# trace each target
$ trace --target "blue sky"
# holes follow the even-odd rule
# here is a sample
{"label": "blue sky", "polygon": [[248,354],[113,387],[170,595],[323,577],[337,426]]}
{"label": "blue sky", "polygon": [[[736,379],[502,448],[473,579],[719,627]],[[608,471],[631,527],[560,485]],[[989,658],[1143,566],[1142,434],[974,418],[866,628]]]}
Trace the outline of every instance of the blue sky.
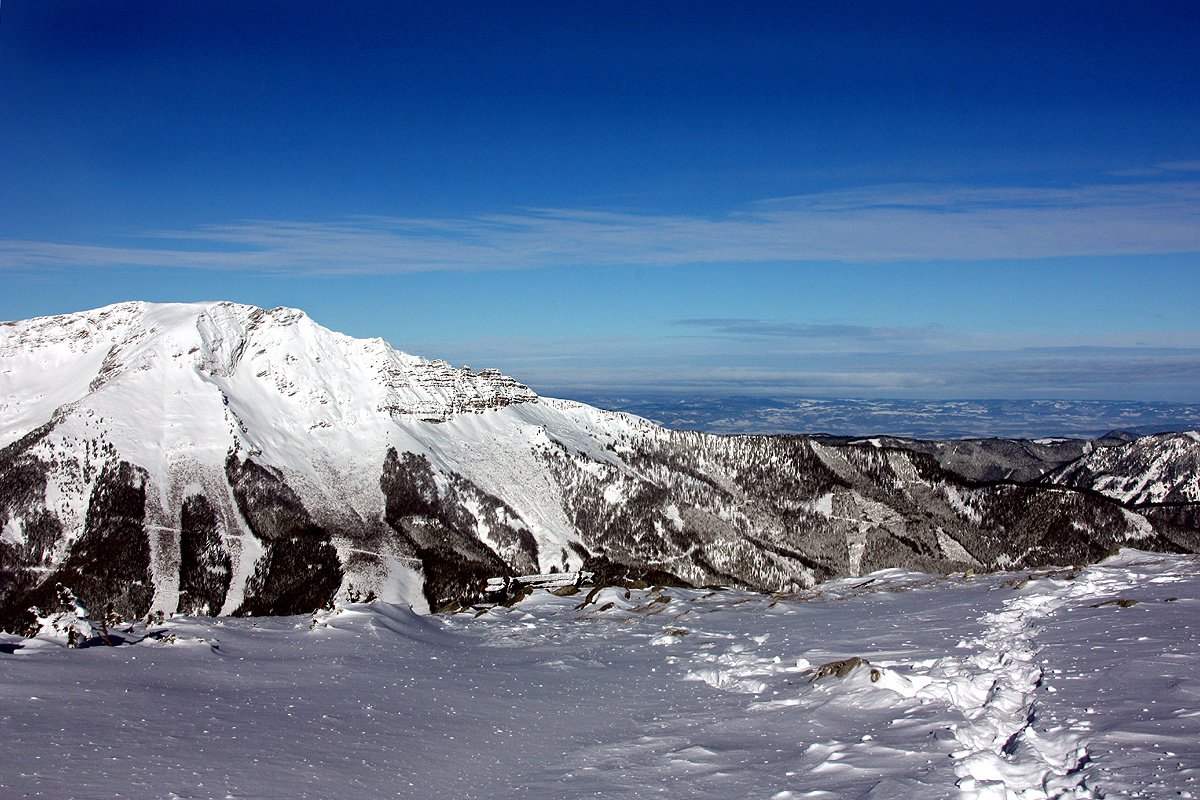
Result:
{"label": "blue sky", "polygon": [[324,325],[358,336],[382,336],[401,349],[479,367],[496,366],[550,395],[601,391],[866,397],[1044,397],[1195,401],[1200,392],[1200,16],[1181,2],[838,3],[331,3],[6,0],[0,17],[0,319],[77,311],[127,299],[186,301],[217,299],[303,308]]}

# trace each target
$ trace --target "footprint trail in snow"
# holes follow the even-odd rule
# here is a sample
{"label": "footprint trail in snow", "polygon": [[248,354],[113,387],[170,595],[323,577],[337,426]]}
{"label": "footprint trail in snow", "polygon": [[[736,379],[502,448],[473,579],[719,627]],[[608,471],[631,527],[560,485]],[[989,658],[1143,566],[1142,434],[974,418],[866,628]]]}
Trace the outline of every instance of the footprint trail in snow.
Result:
{"label": "footprint trail in snow", "polygon": [[[608,796],[768,797],[778,800],[806,797],[961,797],[965,800],[1037,800],[1105,797],[1089,780],[1088,727],[1065,713],[1043,714],[1056,689],[1047,687],[1038,635],[1055,616],[1122,613],[1122,595],[1164,581],[1154,569],[1130,572],[1131,554],[1109,566],[975,577],[938,577],[892,570],[868,578],[839,581],[791,598],[705,597],[670,589],[647,601],[645,593],[605,590],[584,613],[589,620],[618,622],[665,651],[664,661],[687,685],[717,690],[704,713],[661,714],[642,725],[634,736],[581,749],[569,758],[567,766],[546,776],[548,783],[601,790]],[[843,676],[812,680],[818,665],[856,655],[869,659]],[[958,604],[975,610],[977,633],[963,638],[961,623],[949,624]],[[651,634],[642,631],[648,610],[671,621]],[[1161,565],[1195,571],[1197,562],[1185,559]]]}

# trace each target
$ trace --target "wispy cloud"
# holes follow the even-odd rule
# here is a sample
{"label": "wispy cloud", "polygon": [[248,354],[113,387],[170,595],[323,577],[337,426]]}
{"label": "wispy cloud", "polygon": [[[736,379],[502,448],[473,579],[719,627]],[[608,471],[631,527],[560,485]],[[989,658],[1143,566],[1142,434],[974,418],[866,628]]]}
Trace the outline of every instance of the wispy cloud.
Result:
{"label": "wispy cloud", "polygon": [[1096,386],[1200,386],[1200,356],[1193,354],[1168,357],[1118,357],[1009,359],[976,367],[963,377],[964,382],[980,385],[1017,385],[1033,390],[1053,389],[1058,392],[1072,393]]}
{"label": "wispy cloud", "polygon": [[1114,171],[1108,174],[1119,177],[1127,177],[1131,178],[1138,177],[1144,178],[1149,177],[1159,177],[1168,176],[1174,173],[1195,173],[1200,172],[1200,161],[1174,161],[1158,164],[1148,168]]}
{"label": "wispy cloud", "polygon": [[863,352],[879,352],[878,345],[894,345],[897,351],[916,353],[934,349],[949,353],[984,353],[1011,352],[1023,355],[1052,354],[1056,357],[1081,358],[1099,355],[1128,358],[1129,354],[1160,351],[1200,356],[1200,330],[1120,331],[1079,335],[1027,331],[1014,333],[954,330],[931,324],[918,326],[874,326],[833,323],[802,323],[746,318],[700,318],[670,321],[670,326],[698,329],[698,337],[722,340],[756,339],[786,342],[795,341],[798,348],[806,348],[809,341],[815,342],[819,351],[830,352],[838,345]]}
{"label": "wispy cloud", "polygon": [[[359,217],[330,224],[270,221],[146,233],[138,247],[20,240],[0,241],[0,265],[12,268],[157,266],[288,274],[357,274],[609,265],[659,266],[702,263],[806,261],[887,262],[914,260],[1020,259],[1070,256],[1200,252],[1200,181],[1157,181],[1059,189],[1003,188],[952,188],[918,185],[875,187],[762,201],[718,219],[562,209],[533,209],[511,214],[441,219]],[[1193,170],[1193,161],[1170,165],[1176,172]]]}
{"label": "wispy cloud", "polygon": [[912,327],[891,327],[836,324],[807,324],[748,319],[707,318],[678,320],[670,322],[675,326],[704,329],[707,335],[720,336],[742,336],[793,339],[844,339],[880,341],[923,340],[940,335],[934,326]]}

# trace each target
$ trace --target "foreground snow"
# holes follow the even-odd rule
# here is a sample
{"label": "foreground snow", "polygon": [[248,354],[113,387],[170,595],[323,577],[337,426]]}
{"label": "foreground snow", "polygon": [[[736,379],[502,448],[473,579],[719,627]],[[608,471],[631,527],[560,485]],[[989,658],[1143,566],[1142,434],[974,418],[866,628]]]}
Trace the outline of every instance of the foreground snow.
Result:
{"label": "foreground snow", "polygon": [[[1200,559],[1128,551],[1100,565],[1076,570],[942,577],[895,570],[825,584],[802,594],[772,597],[731,591],[604,589],[563,598],[540,591],[515,605],[447,617],[422,617],[390,604],[356,605],[312,617],[241,619],[171,618],[134,646],[73,649],[6,636],[0,660],[0,794],[6,797],[371,798],[898,798],[1191,797],[1200,784]],[[870,663],[810,683],[813,668],[857,655]]]}

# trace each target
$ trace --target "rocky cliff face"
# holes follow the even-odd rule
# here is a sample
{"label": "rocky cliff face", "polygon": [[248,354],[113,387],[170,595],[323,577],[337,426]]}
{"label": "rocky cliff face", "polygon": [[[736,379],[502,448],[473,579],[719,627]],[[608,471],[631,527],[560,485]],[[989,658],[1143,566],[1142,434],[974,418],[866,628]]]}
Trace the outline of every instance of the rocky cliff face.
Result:
{"label": "rocky cliff face", "polygon": [[356,340],[326,330],[298,311],[227,304],[163,305],[128,303],[91,312],[0,325],[0,623],[12,630],[28,623],[27,608],[53,604],[55,584],[67,584],[90,607],[112,602],[122,616],[139,616],[153,610],[207,614],[293,614],[321,607],[338,597],[406,602],[421,610],[471,598],[487,576],[588,568],[607,576],[780,590],[891,566],[944,570],[1091,561],[1122,544],[1162,550],[1195,550],[1197,533],[1179,520],[1149,519],[1091,490],[972,482],[945,470],[935,455],[873,443],[841,444],[798,437],[724,437],[666,430],[635,417],[542,397],[494,370],[471,371],[397,352],[380,340]]}

